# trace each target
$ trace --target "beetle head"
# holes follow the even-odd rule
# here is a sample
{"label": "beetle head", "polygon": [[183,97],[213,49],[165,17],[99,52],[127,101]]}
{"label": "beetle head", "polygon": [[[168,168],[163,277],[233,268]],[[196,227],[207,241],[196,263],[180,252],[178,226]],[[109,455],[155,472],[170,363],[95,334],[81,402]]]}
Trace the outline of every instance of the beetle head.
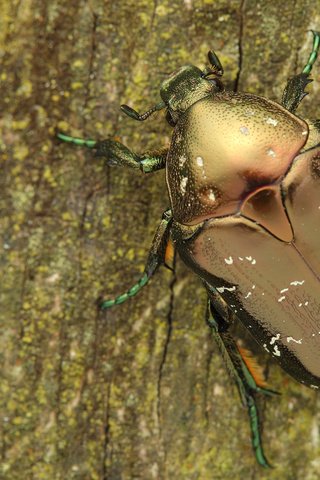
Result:
{"label": "beetle head", "polygon": [[223,68],[217,56],[213,51],[208,51],[208,57],[211,67],[207,68],[203,71],[192,65],[187,65],[172,73],[162,84],[160,90],[160,94],[162,101],[146,112],[141,115],[129,106],[125,105],[121,105],[122,111],[132,118],[142,121],[149,117],[155,111],[167,108],[167,120],[171,126],[175,125],[181,114],[185,112],[189,107],[199,100],[207,96],[224,90],[223,83],[217,78],[223,75]]}

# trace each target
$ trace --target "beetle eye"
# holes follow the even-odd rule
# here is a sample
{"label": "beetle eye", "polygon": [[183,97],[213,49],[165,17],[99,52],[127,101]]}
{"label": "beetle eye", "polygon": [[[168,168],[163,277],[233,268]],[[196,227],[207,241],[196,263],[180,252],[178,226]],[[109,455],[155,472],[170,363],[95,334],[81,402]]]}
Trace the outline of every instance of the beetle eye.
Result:
{"label": "beetle eye", "polygon": [[209,78],[207,76],[206,80],[212,84],[218,91],[223,91],[224,89],[224,87],[222,83],[219,79],[215,77]]}
{"label": "beetle eye", "polygon": [[175,127],[176,123],[176,122],[173,118],[169,110],[168,110],[166,114],[166,119],[170,126]]}

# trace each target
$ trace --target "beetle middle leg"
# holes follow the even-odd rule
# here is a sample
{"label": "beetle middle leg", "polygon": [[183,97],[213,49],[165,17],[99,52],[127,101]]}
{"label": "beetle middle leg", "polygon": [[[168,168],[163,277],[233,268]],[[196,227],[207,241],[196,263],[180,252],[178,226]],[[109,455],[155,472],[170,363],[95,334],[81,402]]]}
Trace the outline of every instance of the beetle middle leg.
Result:
{"label": "beetle middle leg", "polygon": [[270,395],[277,393],[258,385],[255,379],[247,366],[242,354],[237,346],[235,341],[228,331],[228,324],[217,311],[209,299],[208,302],[206,317],[207,322],[224,360],[228,370],[236,383],[243,404],[247,407],[249,416],[252,440],[252,446],[257,460],[260,465],[264,467],[271,467],[264,453],[262,444],[260,424],[257,404],[255,398],[256,392],[261,392]]}
{"label": "beetle middle leg", "polygon": [[136,295],[149,281],[159,267],[163,264],[172,270],[174,267],[174,250],[170,236],[170,230],[172,219],[171,210],[166,210],[163,215],[154,237],[143,274],[139,281],[135,284],[126,292],[110,300],[99,300],[99,307],[103,310],[119,304],[123,303],[131,297]]}
{"label": "beetle middle leg", "polygon": [[316,31],[312,31],[313,35],[313,46],[312,51],[309,57],[308,61],[302,71],[302,72],[289,79],[283,93],[282,100],[281,104],[288,110],[294,114],[300,103],[307,94],[308,93],[304,91],[307,85],[312,82],[312,79],[308,78],[311,72],[313,65],[317,58],[319,52],[320,44],[320,33]]}
{"label": "beetle middle leg", "polygon": [[57,137],[61,140],[68,143],[72,143],[79,146],[85,146],[95,150],[95,156],[106,158],[106,165],[113,166],[127,167],[135,169],[139,169],[144,173],[151,173],[165,167],[168,149],[166,148],[153,152],[147,152],[139,155],[133,152],[120,142],[108,139],[102,141],[88,140],[66,135],[58,132]]}

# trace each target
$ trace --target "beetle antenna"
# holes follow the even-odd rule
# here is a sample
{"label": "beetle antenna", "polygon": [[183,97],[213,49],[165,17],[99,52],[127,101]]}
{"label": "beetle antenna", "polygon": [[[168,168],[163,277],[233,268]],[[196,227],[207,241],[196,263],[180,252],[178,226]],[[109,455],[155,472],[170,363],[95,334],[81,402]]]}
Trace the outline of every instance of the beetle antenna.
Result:
{"label": "beetle antenna", "polygon": [[312,67],[315,62],[317,58],[320,45],[320,32],[311,30],[312,33],[314,38],[313,39],[313,48],[307,63],[304,68],[302,73],[309,75],[312,69]]}
{"label": "beetle antenna", "polygon": [[210,50],[208,53],[208,58],[210,63],[214,70],[214,73],[217,75],[222,76],[224,72],[224,70],[218,57],[215,53],[214,51]]}
{"label": "beetle antenna", "polygon": [[164,102],[160,102],[143,114],[139,114],[137,111],[130,107],[126,105],[121,105],[120,109],[127,115],[132,118],[138,121],[143,121],[147,119],[153,113],[162,109],[166,106]]}

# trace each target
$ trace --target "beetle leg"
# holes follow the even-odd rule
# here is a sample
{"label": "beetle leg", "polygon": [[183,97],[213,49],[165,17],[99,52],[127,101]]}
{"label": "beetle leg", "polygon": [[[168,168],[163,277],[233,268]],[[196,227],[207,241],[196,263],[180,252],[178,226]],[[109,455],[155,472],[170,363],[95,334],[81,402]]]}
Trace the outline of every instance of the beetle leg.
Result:
{"label": "beetle leg", "polygon": [[163,264],[173,269],[174,263],[174,253],[170,236],[170,230],[172,219],[171,210],[166,210],[163,215],[154,237],[146,264],[143,275],[136,284],[133,285],[127,292],[109,300],[99,300],[99,307],[103,310],[122,303],[129,299],[130,297],[134,296],[147,284],[158,268]]}
{"label": "beetle leg", "polygon": [[313,36],[313,46],[312,51],[309,57],[308,61],[302,71],[302,72],[289,79],[283,93],[282,100],[282,105],[288,110],[293,113],[295,112],[298,106],[303,99],[308,93],[304,91],[307,85],[312,82],[312,79],[308,78],[311,72],[313,64],[314,64],[317,58],[320,46],[320,33],[312,30]]}
{"label": "beetle leg", "polygon": [[72,143],[79,146],[85,146],[96,150],[95,156],[100,157],[105,157],[107,165],[111,166],[130,167],[128,168],[139,169],[145,173],[151,173],[165,167],[167,153],[168,149],[163,149],[156,152],[145,153],[140,155],[133,152],[119,142],[107,139],[102,141],[88,140],[69,136],[58,132],[57,137],[61,140],[68,143]]}
{"label": "beetle leg", "polygon": [[252,446],[257,460],[260,465],[264,467],[271,467],[264,453],[262,445],[261,432],[259,421],[258,409],[255,398],[255,392],[259,390],[239,351],[235,341],[232,337],[226,330],[226,323],[220,315],[215,310],[209,298],[206,319],[215,340],[226,364],[228,370],[235,381],[243,404],[247,407],[249,416],[252,440]]}

